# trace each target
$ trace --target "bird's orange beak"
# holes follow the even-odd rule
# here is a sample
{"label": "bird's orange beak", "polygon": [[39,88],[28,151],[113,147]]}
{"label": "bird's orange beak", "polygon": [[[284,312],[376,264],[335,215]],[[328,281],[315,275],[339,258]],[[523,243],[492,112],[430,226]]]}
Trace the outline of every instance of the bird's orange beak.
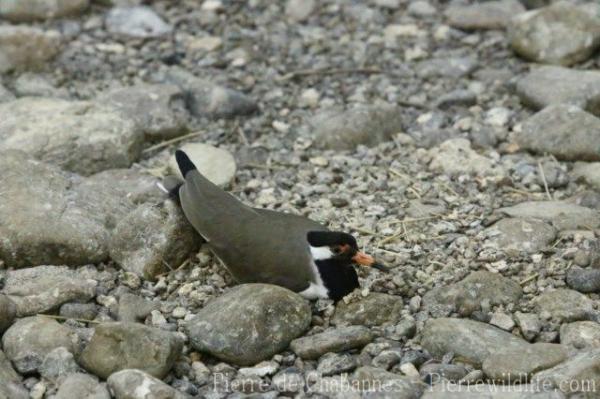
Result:
{"label": "bird's orange beak", "polygon": [[376,262],[374,258],[371,256],[362,252],[357,252],[352,259],[355,263],[360,265],[373,267],[382,271],[386,272],[390,271],[388,267],[380,263]]}

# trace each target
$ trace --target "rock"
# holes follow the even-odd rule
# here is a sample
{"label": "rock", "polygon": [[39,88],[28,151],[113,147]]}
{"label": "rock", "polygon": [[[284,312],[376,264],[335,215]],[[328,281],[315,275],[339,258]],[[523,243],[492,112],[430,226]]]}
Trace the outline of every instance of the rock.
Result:
{"label": "rock", "polygon": [[7,296],[2,294],[0,297],[0,335],[9,328],[12,324],[16,316],[16,306],[14,302]]}
{"label": "rock", "polygon": [[154,141],[174,138],[186,132],[189,115],[186,108],[185,97],[182,90],[174,85],[150,84],[141,84],[135,86],[122,88],[103,93],[96,99],[97,102],[113,106],[127,116],[133,119],[149,140]]}
{"label": "rock", "polygon": [[492,160],[484,156],[478,154],[476,151],[472,150],[469,140],[462,138],[453,138],[445,141],[438,146],[428,150],[432,159],[428,167],[435,171],[441,171],[447,174],[453,175],[462,174],[473,174],[482,175],[494,173],[495,169]]}
{"label": "rock", "polygon": [[2,338],[2,343],[6,356],[11,360],[15,367],[20,373],[25,374],[35,372],[40,366],[47,355],[53,350],[59,347],[64,347],[71,352],[75,352],[78,341],[77,335],[69,328],[52,319],[42,316],[35,316],[20,319],[9,328],[4,334]]}
{"label": "rock", "polygon": [[433,16],[437,14],[437,9],[427,1],[423,0],[417,0],[411,2],[408,7],[407,10],[408,13],[416,17],[422,17],[424,18]]}
{"label": "rock", "polygon": [[592,386],[598,387],[600,383],[600,374],[598,371],[600,368],[600,349],[588,350],[574,356],[550,369],[542,371],[534,375],[533,381],[537,384],[543,384],[559,390],[565,393],[579,392],[587,389],[587,393],[594,392],[589,390]]}
{"label": "rock", "polygon": [[297,355],[304,359],[316,359],[328,352],[339,352],[362,347],[373,340],[373,336],[368,328],[361,326],[349,326],[328,330],[321,333],[295,339],[291,342],[290,347]]}
{"label": "rock", "polygon": [[555,64],[568,66],[588,59],[600,45],[600,21],[590,16],[576,6],[563,2],[539,9],[529,11],[516,16],[508,28],[508,37],[512,48],[519,55],[529,60],[542,63]]}
{"label": "rock", "polygon": [[[414,378],[403,376],[370,366],[366,366],[356,369],[352,376],[352,386],[366,387],[364,388],[379,386],[381,389],[369,392],[366,388],[363,398],[384,398],[407,399],[419,399],[426,390],[426,385]],[[389,396],[381,396],[389,394]]]}
{"label": "rock", "polygon": [[12,101],[16,98],[15,95],[1,84],[0,85],[0,103],[8,102]]}
{"label": "rock", "polygon": [[331,323],[338,326],[349,325],[375,326],[385,324],[396,324],[400,318],[400,312],[403,307],[403,302],[401,297],[382,293],[372,292],[367,296],[362,297],[357,300],[346,303],[342,301],[338,302],[334,315],[331,319]]}
{"label": "rock", "polygon": [[27,390],[21,384],[21,376],[14,370],[10,361],[0,349],[0,398],[5,399],[29,399],[30,397]]}
{"label": "rock", "polygon": [[112,235],[109,245],[110,257],[125,270],[136,274],[150,280],[154,280],[157,275],[169,270],[167,264],[174,270],[178,267],[191,255],[197,251],[200,245],[200,238],[186,219],[178,205],[171,201],[167,201],[160,205],[148,204],[141,205],[121,220],[117,225]]}
{"label": "rock", "polygon": [[556,344],[538,343],[532,344],[524,348],[510,348],[502,352],[493,353],[484,360],[482,369],[488,378],[496,381],[513,382],[523,378],[525,383],[533,374],[550,368],[558,364],[567,359],[568,353],[566,347]]}
{"label": "rock", "polygon": [[0,150],[11,149],[19,149],[38,159],[57,165],[66,170],[88,175],[108,168],[128,167],[140,156],[143,135],[133,120],[125,117],[113,108],[98,104],[82,101],[72,102],[58,99],[36,98],[22,98],[12,102],[0,104]]}
{"label": "rock", "polygon": [[560,341],[563,345],[580,350],[585,349],[600,348],[600,324],[593,321],[580,321],[572,323],[563,324],[560,329]]}
{"label": "rock", "polygon": [[586,181],[589,185],[598,190],[600,190],[600,162],[594,162],[590,163],[586,162],[576,162],[573,168],[572,173],[576,178],[580,178]]}
{"label": "rock", "polygon": [[420,76],[427,79],[431,79],[441,77],[457,79],[465,77],[469,75],[477,68],[478,62],[475,58],[469,57],[456,57],[452,58],[437,58],[420,61],[416,66],[415,69]]}
{"label": "rock", "polygon": [[385,328],[384,332],[386,337],[390,339],[400,341],[404,339],[405,340],[412,338],[416,332],[416,324],[415,320],[411,317],[406,317],[401,320],[397,325],[393,326],[389,326]]}
{"label": "rock", "polygon": [[15,303],[18,317],[30,316],[56,309],[64,303],[71,301],[85,302],[93,298],[96,292],[97,281],[94,270],[75,270],[62,266],[39,266],[37,267],[7,271],[3,292]]}
{"label": "rock", "polygon": [[318,363],[317,370],[321,375],[326,376],[343,373],[354,370],[358,364],[357,359],[351,355],[347,354],[327,353],[320,358]]}
{"label": "rock", "polygon": [[87,370],[104,379],[108,378],[113,372],[131,368],[135,368],[148,373],[159,378],[165,377],[181,353],[183,343],[181,339],[173,333],[135,323],[118,322],[114,323],[104,323],[97,326],[91,340],[80,355],[80,364]]}
{"label": "rock", "polygon": [[44,31],[38,28],[26,26],[16,26],[4,25],[0,27],[0,73],[5,73],[17,69],[21,70],[26,69],[38,69],[45,65],[46,62],[56,56],[60,50],[61,38],[57,31]]}
{"label": "rock", "polygon": [[177,390],[158,379],[142,371],[133,369],[126,369],[113,374],[108,378],[107,382],[116,399],[136,399],[159,398],[182,399],[189,398],[189,396]]}
{"label": "rock", "polygon": [[89,205],[75,200],[67,190],[73,183],[72,178],[54,167],[30,160],[23,153],[15,151],[7,151],[0,156],[0,170],[9,172],[0,174],[0,184],[3,188],[3,198],[8,199],[0,201],[0,257],[8,267],[20,267],[45,264],[79,265],[102,262],[108,258],[106,243],[108,233],[103,223],[91,217]]}
{"label": "rock", "polygon": [[240,368],[238,371],[239,374],[246,377],[250,376],[254,376],[262,378],[263,377],[272,375],[276,373],[279,368],[279,364],[273,361],[263,361],[252,367]]}
{"label": "rock", "polygon": [[47,354],[38,369],[41,376],[48,380],[56,382],[58,378],[77,372],[79,368],[72,353],[67,349],[63,347],[58,347]]}
{"label": "rock", "polygon": [[533,218],[548,221],[559,230],[575,230],[581,228],[596,228],[600,226],[600,214],[598,211],[588,208],[563,201],[526,201],[510,207],[500,208],[498,211],[512,217],[521,218]]}
{"label": "rock", "polygon": [[462,380],[468,373],[468,369],[462,365],[449,364],[431,363],[427,363],[420,368],[419,373],[422,379],[427,382],[431,381],[431,385],[434,385],[444,380],[456,382]]}
{"label": "rock", "polygon": [[125,293],[120,296],[118,310],[118,317],[120,321],[132,322],[143,321],[153,310],[157,310],[161,307],[159,302],[153,302],[133,294]]}
{"label": "rock", "polygon": [[595,293],[600,292],[600,269],[585,269],[574,266],[567,271],[566,282],[569,287],[577,291],[584,293]]}
{"label": "rock", "polygon": [[524,399],[566,399],[565,395],[561,393],[536,384],[501,385],[496,383],[485,384],[479,382],[471,384],[439,384],[426,391],[421,399]]}
{"label": "rock", "polygon": [[442,95],[436,102],[436,107],[442,109],[446,109],[453,106],[461,106],[468,107],[477,104],[477,95],[473,92],[469,90],[459,89]]}
{"label": "rock", "polygon": [[557,290],[547,291],[536,298],[535,304],[539,312],[546,312],[550,314],[553,319],[559,322],[570,322],[589,319],[593,313],[593,302],[587,297],[579,292],[567,289],[555,289]]}
{"label": "rock", "polygon": [[313,12],[317,4],[314,0],[288,0],[286,4],[285,11],[286,16],[291,20],[296,22],[300,22],[306,20]]}
{"label": "rock", "polygon": [[488,356],[510,350],[526,350],[530,344],[523,340],[509,333],[484,323],[463,319],[442,318],[427,320],[422,334],[421,345],[434,356],[440,358],[451,351],[461,361],[472,364],[476,367],[480,366]]}
{"label": "rock", "polygon": [[189,72],[179,67],[172,67],[154,78],[161,83],[168,83],[177,85],[184,92],[187,102],[187,107],[191,114],[197,117],[218,118],[232,118],[237,116],[253,114],[258,111],[258,104],[243,93],[217,85],[212,82],[198,78]]}
{"label": "rock", "polygon": [[538,153],[550,153],[562,160],[582,160],[595,161],[600,160],[600,150],[597,145],[600,140],[600,119],[575,106],[564,105],[550,105],[532,116],[523,123],[521,132],[515,136],[516,143],[523,149]]}
{"label": "rock", "polygon": [[517,255],[522,252],[530,254],[538,252],[553,242],[556,237],[556,229],[548,223],[533,219],[505,218],[497,222],[492,226],[485,230],[484,234],[489,237],[488,243],[512,255]]}
{"label": "rock", "polygon": [[315,116],[311,124],[314,131],[315,143],[318,147],[339,150],[347,150],[352,149],[361,144],[372,146],[391,139],[393,135],[402,131],[403,127],[400,110],[393,106],[364,106],[349,109],[343,112],[324,112]]}
{"label": "rock", "polygon": [[[310,306],[300,296],[282,287],[264,284],[244,284],[235,287],[223,295],[214,299],[198,312],[194,318],[188,322],[186,327],[191,345],[197,350],[208,353],[225,361],[245,366],[255,364],[285,349],[291,341],[303,333],[309,327],[311,316]],[[238,343],[244,341],[244,346]]]}
{"label": "rock", "polygon": [[591,70],[578,70],[555,66],[542,66],[534,69],[516,82],[516,91],[522,102],[535,109],[541,109],[554,104],[571,104],[596,115],[600,115],[600,72]]}
{"label": "rock", "polygon": [[170,34],[174,29],[162,20],[150,7],[144,6],[133,6],[131,7],[114,7],[107,13],[105,21],[106,28],[109,33],[119,36],[144,39],[152,38],[156,38]]}
{"label": "rock", "polygon": [[501,29],[505,28],[513,17],[525,11],[525,7],[517,0],[501,0],[497,1],[491,1],[469,5],[452,5],[446,10],[445,15],[450,26],[457,28],[466,30],[489,29]]}
{"label": "rock", "polygon": [[37,97],[46,97],[63,98],[68,99],[69,95],[67,89],[57,89],[44,75],[28,72],[24,72],[14,82],[14,92],[19,97],[26,97],[30,96]]}
{"label": "rock", "polygon": [[423,300],[423,308],[435,316],[446,316],[453,312],[457,312],[464,316],[468,316],[476,311],[481,310],[481,302],[488,302],[491,306],[516,304],[523,294],[522,290],[519,284],[499,274],[483,271],[477,271],[470,274],[460,282],[447,286],[435,288],[424,295]]}
{"label": "rock", "polygon": [[540,332],[542,327],[541,322],[539,318],[536,314],[530,313],[526,313],[516,312],[514,316],[515,316],[515,320],[521,331],[523,335],[528,341],[532,341]]}
{"label": "rock", "polygon": [[65,17],[79,14],[87,9],[89,5],[89,0],[60,0],[56,1],[36,0],[2,0],[0,3],[0,17],[13,22],[32,22],[32,21]]}
{"label": "rock", "polygon": [[510,315],[500,312],[496,312],[491,316],[490,324],[509,332],[515,327],[515,323]]}
{"label": "rock", "polygon": [[[201,143],[188,143],[180,147],[190,158],[194,164],[203,175],[215,184],[223,188],[229,187],[234,179],[236,171],[236,163],[234,158],[231,153],[226,150]],[[180,171],[174,156],[170,157],[169,166],[172,173],[181,177]]]}
{"label": "rock", "polygon": [[111,397],[105,384],[99,382],[97,378],[88,374],[76,373],[66,376],[60,385],[54,399],[109,399]]}

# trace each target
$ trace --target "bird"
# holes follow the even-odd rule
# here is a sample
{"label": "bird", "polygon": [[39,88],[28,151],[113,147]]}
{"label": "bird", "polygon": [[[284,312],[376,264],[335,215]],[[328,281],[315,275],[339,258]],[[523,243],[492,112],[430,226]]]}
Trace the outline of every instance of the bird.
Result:
{"label": "bird", "polygon": [[373,267],[382,271],[390,271],[385,265],[359,250],[356,240],[350,233],[331,231],[323,225],[303,216],[248,206],[232,195],[214,184],[201,174],[185,152],[177,149],[174,156],[184,180],[173,176],[166,177],[159,186],[162,190],[177,199],[187,219],[238,283],[267,283],[281,286],[298,293],[306,299],[331,299],[336,302],[360,287],[358,276],[353,264]]}

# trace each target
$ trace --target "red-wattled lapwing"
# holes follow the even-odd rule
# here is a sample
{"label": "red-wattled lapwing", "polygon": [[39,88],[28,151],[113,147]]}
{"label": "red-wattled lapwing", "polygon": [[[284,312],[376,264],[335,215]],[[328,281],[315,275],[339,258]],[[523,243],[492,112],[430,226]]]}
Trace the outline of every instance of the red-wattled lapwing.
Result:
{"label": "red-wattled lapwing", "polygon": [[373,257],[359,251],[355,238],[347,233],[330,231],[324,226],[307,218],[291,214],[249,207],[205,178],[183,151],[179,150],[174,153],[184,182],[172,177],[166,179],[160,188],[179,198],[185,216],[207,243],[237,281],[241,283],[268,283],[283,286],[309,299],[328,298],[338,301],[359,286],[358,276],[352,264],[369,266],[385,271],[387,267],[376,262]]}

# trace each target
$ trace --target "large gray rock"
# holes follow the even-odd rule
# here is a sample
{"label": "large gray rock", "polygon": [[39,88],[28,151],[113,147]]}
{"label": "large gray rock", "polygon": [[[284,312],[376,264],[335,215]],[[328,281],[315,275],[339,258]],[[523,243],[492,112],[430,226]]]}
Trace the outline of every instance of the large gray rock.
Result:
{"label": "large gray rock", "polygon": [[177,85],[186,95],[188,108],[192,114],[197,117],[220,118],[232,118],[237,116],[255,113],[258,109],[257,103],[241,92],[220,86],[210,81],[199,78],[184,69],[177,67],[171,67],[156,77],[156,80],[162,83],[168,83]]}
{"label": "large gray rock", "polygon": [[[232,154],[226,150],[202,143],[187,143],[180,147],[188,156],[200,172],[213,183],[223,188],[230,186],[235,176],[236,170],[236,163]],[[178,166],[174,154],[169,161],[169,167],[172,173],[181,177],[181,173]]]}
{"label": "large gray rock", "polygon": [[4,25],[0,27],[0,74],[17,69],[21,70],[26,69],[39,69],[49,60],[56,56],[60,50],[61,38],[58,32],[54,31],[44,31],[38,28],[26,26],[14,26]]}
{"label": "large gray rock", "polygon": [[95,101],[112,105],[125,115],[133,119],[149,140],[157,140],[173,138],[185,133],[187,126],[188,112],[186,108],[184,95],[181,89],[174,85],[148,84],[141,84],[136,86],[117,89],[101,94]]}
{"label": "large gray rock", "polygon": [[435,316],[443,316],[448,315],[453,312],[457,312],[464,316],[468,316],[474,312],[480,310],[482,302],[489,302],[490,305],[505,305],[516,304],[523,294],[521,287],[518,283],[499,274],[483,271],[473,272],[460,282],[453,284],[449,286],[439,287],[429,291],[423,298],[423,308],[427,310]]}
{"label": "large gray rock", "polygon": [[372,292],[368,296],[358,298],[347,303],[343,301],[338,302],[335,312],[331,319],[331,323],[338,326],[349,325],[356,325],[373,326],[385,324],[396,324],[400,318],[400,312],[403,307],[402,297],[382,293]]}
{"label": "large gray rock", "polygon": [[54,399],[110,399],[111,397],[105,384],[99,382],[97,378],[88,374],[74,373],[74,374],[67,375],[58,388],[58,390]]}
{"label": "large gray rock", "polygon": [[548,223],[533,219],[506,218],[499,221],[487,229],[484,233],[488,239],[488,243],[510,254],[515,255],[522,253],[535,253],[552,243],[556,236],[556,229]]}
{"label": "large gray rock", "polygon": [[3,332],[11,326],[16,316],[16,306],[14,302],[7,296],[2,294],[0,297],[0,337]]}
{"label": "large gray rock", "polygon": [[80,265],[105,261],[109,255],[106,245],[108,233],[103,223],[90,217],[88,205],[75,200],[68,190],[73,184],[72,177],[52,166],[28,159],[23,153],[15,151],[7,151],[0,156],[0,186],[4,187],[0,195],[0,257],[8,267],[20,267],[47,264]]}
{"label": "large gray rock", "polygon": [[560,329],[560,341],[563,345],[580,350],[585,349],[600,348],[600,324],[594,321],[580,321],[572,323],[563,324]]}
{"label": "large gray rock", "polygon": [[510,350],[525,350],[529,347],[529,343],[509,333],[487,324],[471,320],[447,318],[430,319],[426,324],[422,334],[421,345],[435,357],[441,358],[446,354],[452,352],[460,360],[478,367],[483,363],[488,356]]}
{"label": "large gray rock", "polygon": [[84,101],[72,102],[58,99],[36,98],[22,98],[12,102],[0,104],[0,150],[9,149],[19,149],[38,159],[57,165],[67,170],[87,175],[110,168],[129,167],[140,155],[143,134],[134,121],[120,113],[112,107]]}
{"label": "large gray rock", "polygon": [[5,353],[19,372],[25,374],[35,372],[40,366],[47,355],[53,350],[59,347],[64,347],[71,352],[75,352],[78,342],[77,334],[69,328],[48,317],[40,316],[22,318],[12,325],[4,334],[2,338],[2,342]]}
{"label": "large gray rock", "polygon": [[186,326],[191,345],[197,350],[205,352],[228,362],[241,365],[253,365],[285,349],[293,339],[299,336],[309,327],[311,316],[310,306],[302,297],[282,287],[263,284],[246,284],[235,287],[207,304]]}
{"label": "large gray rock", "polygon": [[600,119],[573,105],[559,104],[561,105],[550,105],[532,116],[522,123],[522,131],[515,136],[516,143],[523,149],[542,154],[549,153],[562,160],[578,161],[582,160],[593,161],[600,161]]}
{"label": "large gray rock", "polygon": [[600,44],[600,19],[592,17],[576,6],[562,2],[539,9],[529,11],[516,16],[508,29],[509,41],[514,51],[521,56],[529,60],[542,63],[556,64],[568,66],[585,60],[590,57]]}
{"label": "large gray rock", "polygon": [[133,368],[141,370],[159,378],[164,378],[170,370],[181,353],[183,343],[181,339],[173,333],[135,323],[118,322],[100,324],[95,328],[94,335],[80,356],[80,364],[88,371],[104,379],[108,378],[113,373],[121,370]]}
{"label": "large gray rock", "polygon": [[561,323],[566,322],[570,322],[589,319],[594,315],[593,302],[586,296],[576,291],[567,289],[555,289],[557,290],[548,291],[537,297],[535,301],[535,305],[539,312],[546,312],[555,320]]}
{"label": "large gray rock", "polygon": [[114,373],[108,378],[107,383],[116,399],[142,399],[157,398],[182,399],[189,398],[189,396],[164,383],[160,380],[142,371],[133,369],[128,369]]}
{"label": "large gray rock", "polygon": [[173,28],[169,25],[152,10],[152,8],[145,6],[133,6],[131,7],[114,7],[107,13],[105,21],[106,28],[109,33],[119,36],[144,39],[161,37],[171,33]]}
{"label": "large gray rock", "polygon": [[574,356],[550,369],[542,371],[534,375],[533,380],[535,383],[556,388],[564,393],[585,392],[589,394],[588,398],[596,397],[597,391],[592,390],[600,386],[600,349],[594,349],[581,352],[579,355]]}
{"label": "large gray rock", "polygon": [[78,14],[85,10],[89,5],[89,0],[55,0],[51,1],[45,0],[0,0],[0,17],[13,22],[31,22],[37,20],[56,18],[60,18]]}
{"label": "large gray rock", "polygon": [[600,115],[600,72],[592,70],[578,70],[556,66],[542,66],[536,68],[517,81],[516,92],[525,104],[535,109],[540,109],[552,104],[569,104],[574,105],[596,115]]}
{"label": "large gray rock", "polygon": [[596,228],[600,226],[600,213],[596,210],[563,201],[526,201],[510,207],[499,208],[499,211],[512,217],[521,218],[533,218],[548,221],[559,230],[573,230],[581,228]]}
{"label": "large gray rock", "polygon": [[513,17],[525,11],[525,7],[518,0],[499,0],[480,3],[476,3],[469,5],[452,5],[446,10],[445,14],[449,25],[456,28],[468,30],[487,29],[501,29],[505,28]]}
{"label": "large gray rock", "polygon": [[200,243],[200,237],[186,219],[178,205],[171,201],[167,201],[159,205],[146,204],[141,205],[121,220],[117,225],[110,239],[109,248],[110,257],[124,269],[150,280],[154,279],[157,275],[169,270],[167,265],[174,269],[180,266],[188,257],[199,249]]}
{"label": "large gray rock", "polygon": [[297,355],[304,359],[316,359],[328,352],[339,352],[362,347],[373,340],[373,336],[368,328],[363,326],[349,326],[328,330],[321,333],[295,339],[291,342],[290,347]]}
{"label": "large gray rock", "polygon": [[566,347],[558,344],[540,343],[532,344],[525,348],[510,348],[505,351],[493,353],[485,359],[482,365],[482,369],[487,377],[495,381],[503,381],[507,383],[513,382],[523,378],[527,380],[535,373],[552,367],[567,359],[568,352]]}
{"label": "large gray rock", "polygon": [[372,146],[390,140],[392,136],[403,131],[403,124],[400,111],[396,106],[366,106],[349,109],[343,112],[327,112],[316,115],[311,123],[315,137],[315,143],[318,147],[340,150],[347,150],[352,149],[361,144]]}
{"label": "large gray rock", "polygon": [[16,306],[16,311],[19,318],[49,311],[57,308],[64,303],[72,301],[86,302],[95,296],[97,283],[95,272],[89,269],[74,270],[67,267],[51,266],[40,266],[36,267],[18,270],[7,271],[4,287],[1,291],[9,297]]}

